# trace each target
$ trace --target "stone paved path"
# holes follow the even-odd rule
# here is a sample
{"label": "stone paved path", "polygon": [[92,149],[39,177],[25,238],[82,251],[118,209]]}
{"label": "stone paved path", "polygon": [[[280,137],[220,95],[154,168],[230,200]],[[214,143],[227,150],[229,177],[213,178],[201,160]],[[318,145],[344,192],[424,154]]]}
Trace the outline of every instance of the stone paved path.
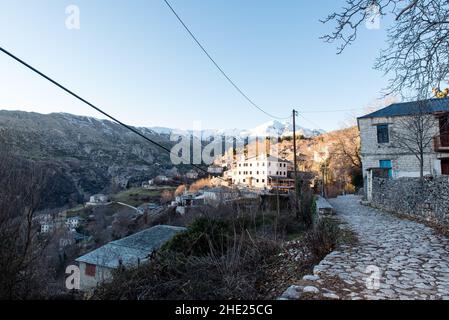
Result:
{"label": "stone paved path", "polygon": [[360,198],[355,196],[344,196],[330,201],[343,221],[354,231],[358,234],[360,243],[354,247],[345,247],[328,255],[321,263],[314,268],[314,273],[322,278],[338,276],[345,283],[345,299],[449,299],[449,239],[436,233],[430,228],[422,224],[398,218],[390,214],[360,204]]}

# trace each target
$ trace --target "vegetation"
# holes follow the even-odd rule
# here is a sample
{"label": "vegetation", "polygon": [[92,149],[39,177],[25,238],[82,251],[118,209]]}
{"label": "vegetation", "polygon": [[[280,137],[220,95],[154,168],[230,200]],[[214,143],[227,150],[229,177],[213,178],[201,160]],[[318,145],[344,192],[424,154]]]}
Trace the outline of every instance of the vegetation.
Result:
{"label": "vegetation", "polygon": [[[283,250],[283,243],[294,238],[304,239],[304,247],[311,246],[310,263],[322,257],[335,247],[338,237],[337,226],[328,222],[320,222],[314,227],[306,225],[303,220],[298,220],[287,210],[276,212],[247,211],[237,213],[231,206],[222,206],[218,208],[206,208],[197,214],[172,220],[171,224],[187,226],[187,231],[177,235],[154,254],[150,263],[136,268],[115,272],[112,282],[101,285],[95,292],[94,299],[227,299],[262,299],[267,297],[266,285],[273,285],[277,281],[271,277],[272,270],[282,264],[280,254]],[[304,210],[315,210],[314,198],[310,196],[308,205],[304,205]],[[309,216],[313,217],[312,211]]]}
{"label": "vegetation", "polygon": [[189,190],[191,192],[196,192],[206,187],[211,187],[212,185],[211,179],[207,178],[203,178],[194,182],[190,187]]}
{"label": "vegetation", "polygon": [[150,190],[142,188],[130,188],[119,193],[113,196],[112,199],[115,202],[120,202],[128,204],[132,206],[137,206],[145,202],[159,201],[161,194],[164,190]]}

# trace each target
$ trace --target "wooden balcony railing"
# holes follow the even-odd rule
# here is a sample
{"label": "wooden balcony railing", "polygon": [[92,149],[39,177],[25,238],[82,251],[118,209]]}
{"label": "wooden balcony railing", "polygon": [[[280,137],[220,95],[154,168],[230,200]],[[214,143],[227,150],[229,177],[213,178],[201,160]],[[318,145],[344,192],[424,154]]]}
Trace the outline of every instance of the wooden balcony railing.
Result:
{"label": "wooden balcony railing", "polygon": [[444,133],[446,134],[439,135],[434,137],[434,150],[437,152],[449,152],[449,133]]}

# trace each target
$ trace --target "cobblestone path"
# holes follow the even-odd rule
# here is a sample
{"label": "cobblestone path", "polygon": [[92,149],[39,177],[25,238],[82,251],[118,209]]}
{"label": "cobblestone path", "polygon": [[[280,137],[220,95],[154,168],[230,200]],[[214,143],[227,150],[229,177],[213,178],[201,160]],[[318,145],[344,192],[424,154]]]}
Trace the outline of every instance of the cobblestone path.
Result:
{"label": "cobblestone path", "polygon": [[345,246],[329,255],[318,265],[314,269],[314,273],[322,279],[336,277],[342,280],[344,286],[342,299],[449,299],[449,239],[434,232],[431,228],[419,223],[401,219],[387,213],[360,204],[360,198],[355,196],[345,196],[330,200],[338,215],[347,226],[358,234],[360,243],[353,247]]}

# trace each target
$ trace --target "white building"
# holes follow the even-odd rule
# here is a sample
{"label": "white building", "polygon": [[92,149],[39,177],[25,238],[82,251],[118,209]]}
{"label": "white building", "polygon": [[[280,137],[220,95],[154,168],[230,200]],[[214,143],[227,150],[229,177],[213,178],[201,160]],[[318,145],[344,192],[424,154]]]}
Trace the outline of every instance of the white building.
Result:
{"label": "white building", "polygon": [[186,173],[186,177],[189,179],[197,179],[199,175],[198,172],[194,170],[191,170]]}
{"label": "white building", "polygon": [[89,206],[104,205],[109,204],[109,198],[107,195],[101,194],[97,194],[90,197],[89,202],[88,202],[85,204]]}
{"label": "white building", "polygon": [[73,216],[75,217],[70,217],[66,219],[66,226],[70,229],[68,230],[73,230],[80,226],[84,219],[78,216]]}
{"label": "white building", "polygon": [[40,228],[40,232],[43,233],[48,233],[54,229],[54,224],[51,222],[43,222],[42,224],[41,222]]}
{"label": "white building", "polygon": [[260,155],[250,158],[241,157],[234,165],[232,169],[225,173],[225,177],[232,180],[232,184],[245,186],[258,189],[264,189],[269,188],[273,185],[274,181],[288,180],[288,172],[294,169],[291,162],[271,156]]}

